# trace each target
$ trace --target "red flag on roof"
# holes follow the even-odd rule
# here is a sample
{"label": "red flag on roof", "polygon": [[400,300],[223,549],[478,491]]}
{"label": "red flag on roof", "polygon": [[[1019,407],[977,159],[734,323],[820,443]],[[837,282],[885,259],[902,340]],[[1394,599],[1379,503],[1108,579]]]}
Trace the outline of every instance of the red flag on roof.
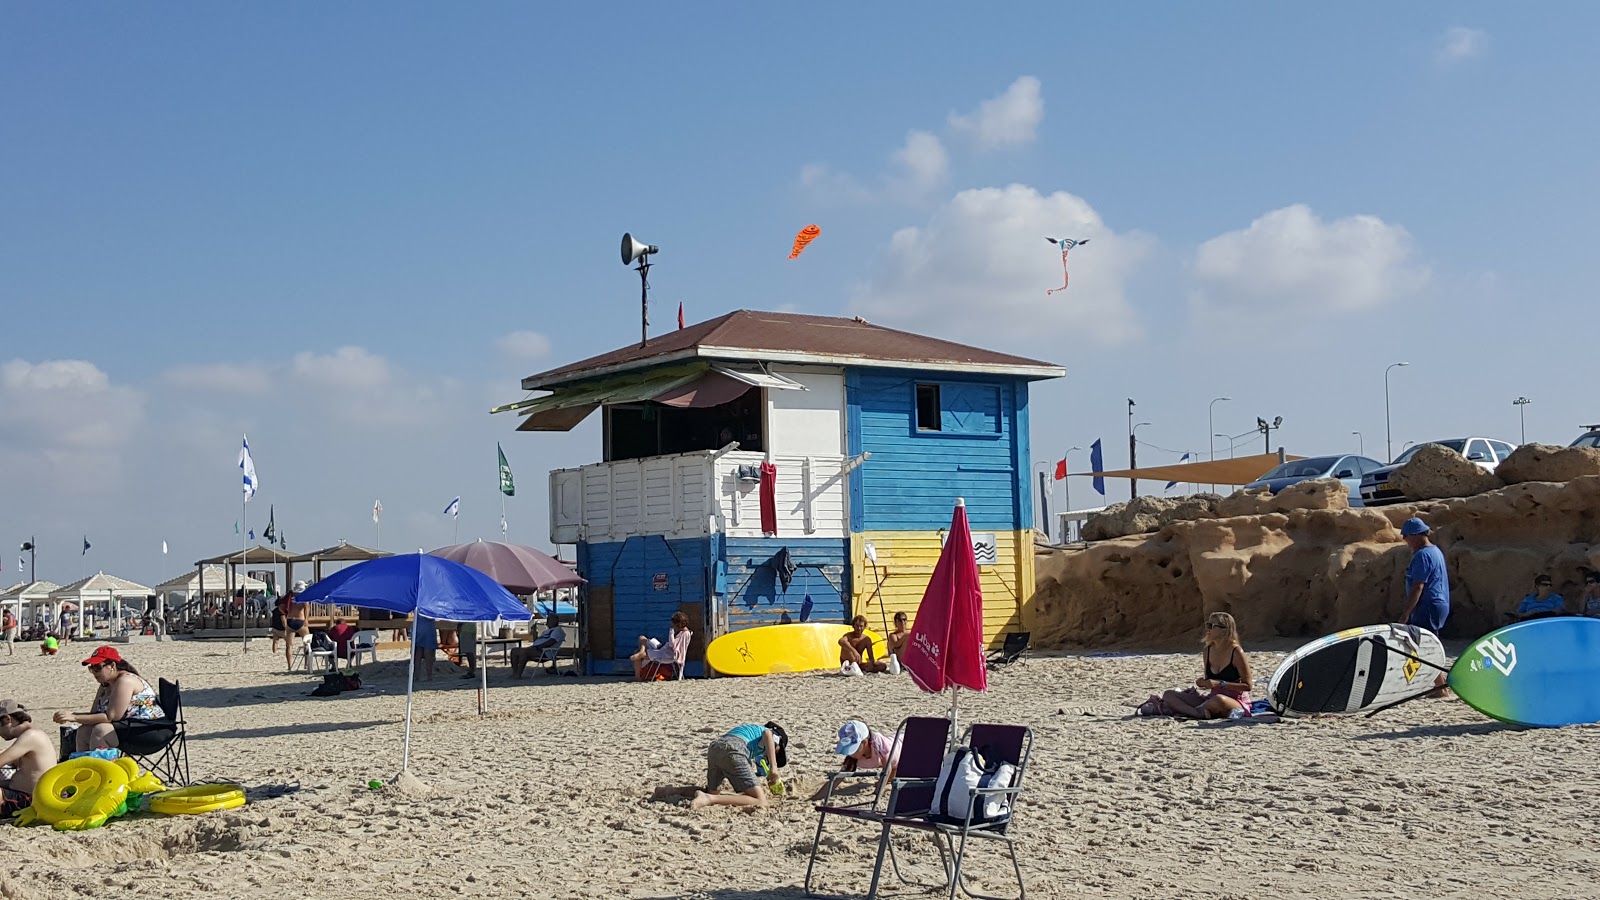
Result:
{"label": "red flag on roof", "polygon": [[681,330],[685,327],[684,312],[683,304],[681,301],[678,308],[678,329]]}

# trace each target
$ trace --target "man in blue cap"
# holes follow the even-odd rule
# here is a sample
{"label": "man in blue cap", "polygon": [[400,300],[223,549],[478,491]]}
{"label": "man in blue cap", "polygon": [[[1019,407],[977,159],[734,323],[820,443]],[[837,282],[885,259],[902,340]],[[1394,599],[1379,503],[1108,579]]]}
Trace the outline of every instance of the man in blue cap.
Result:
{"label": "man in blue cap", "polygon": [[1449,587],[1445,558],[1441,550],[1431,542],[1429,526],[1419,518],[1413,517],[1403,523],[1401,529],[1403,540],[1414,553],[1405,574],[1406,608],[1400,620],[1406,623],[1439,634],[1449,614]]}

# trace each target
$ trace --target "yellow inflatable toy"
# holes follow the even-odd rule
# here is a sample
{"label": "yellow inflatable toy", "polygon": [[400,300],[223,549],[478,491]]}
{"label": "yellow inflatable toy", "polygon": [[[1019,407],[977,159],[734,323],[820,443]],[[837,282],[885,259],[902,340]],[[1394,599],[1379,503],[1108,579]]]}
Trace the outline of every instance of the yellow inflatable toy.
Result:
{"label": "yellow inflatable toy", "polygon": [[200,814],[208,812],[235,808],[246,804],[244,789],[239,784],[221,783],[198,785],[157,793],[147,798],[149,809],[153,812],[166,815]]}
{"label": "yellow inflatable toy", "polygon": [[98,827],[111,817],[127,812],[129,795],[151,793],[163,790],[161,782],[149,773],[141,774],[134,760],[124,757],[111,761],[93,757],[81,757],[63,762],[46,771],[35,788],[33,803],[17,817],[17,825],[29,825],[41,822],[52,825],[55,830],[85,830]]}

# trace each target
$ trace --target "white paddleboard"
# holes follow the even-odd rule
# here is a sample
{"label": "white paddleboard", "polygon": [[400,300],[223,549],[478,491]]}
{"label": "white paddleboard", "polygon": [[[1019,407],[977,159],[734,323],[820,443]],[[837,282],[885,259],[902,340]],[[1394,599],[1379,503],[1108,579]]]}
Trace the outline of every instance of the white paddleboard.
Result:
{"label": "white paddleboard", "polygon": [[1439,671],[1411,657],[1416,657],[1446,669],[1445,651],[1437,636],[1425,630],[1398,624],[1383,624],[1348,629],[1307,643],[1286,658],[1272,677],[1267,695],[1272,708],[1284,716],[1355,713],[1403,700],[1432,690]]}

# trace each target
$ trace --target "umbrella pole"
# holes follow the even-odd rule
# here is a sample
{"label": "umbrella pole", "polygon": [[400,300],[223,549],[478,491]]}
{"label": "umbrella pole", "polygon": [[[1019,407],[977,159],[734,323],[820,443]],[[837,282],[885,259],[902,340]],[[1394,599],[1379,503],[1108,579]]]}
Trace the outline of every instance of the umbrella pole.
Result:
{"label": "umbrella pole", "polygon": [[486,715],[487,709],[486,701],[487,677],[486,656],[483,652],[483,645],[484,623],[480,622],[478,626],[474,650],[474,662],[478,666],[480,677],[480,684],[478,690],[478,700],[479,716]]}
{"label": "umbrella pole", "polygon": [[414,613],[411,637],[410,660],[408,672],[402,768],[401,773],[408,772],[410,742],[411,738],[412,708],[418,627],[420,617],[420,608]]}
{"label": "umbrella pole", "polygon": [[951,686],[951,696],[952,700],[950,717],[952,726],[951,729],[951,742],[948,748],[952,751],[958,746],[959,738],[958,713],[957,706],[957,695],[959,688],[953,684]]}

